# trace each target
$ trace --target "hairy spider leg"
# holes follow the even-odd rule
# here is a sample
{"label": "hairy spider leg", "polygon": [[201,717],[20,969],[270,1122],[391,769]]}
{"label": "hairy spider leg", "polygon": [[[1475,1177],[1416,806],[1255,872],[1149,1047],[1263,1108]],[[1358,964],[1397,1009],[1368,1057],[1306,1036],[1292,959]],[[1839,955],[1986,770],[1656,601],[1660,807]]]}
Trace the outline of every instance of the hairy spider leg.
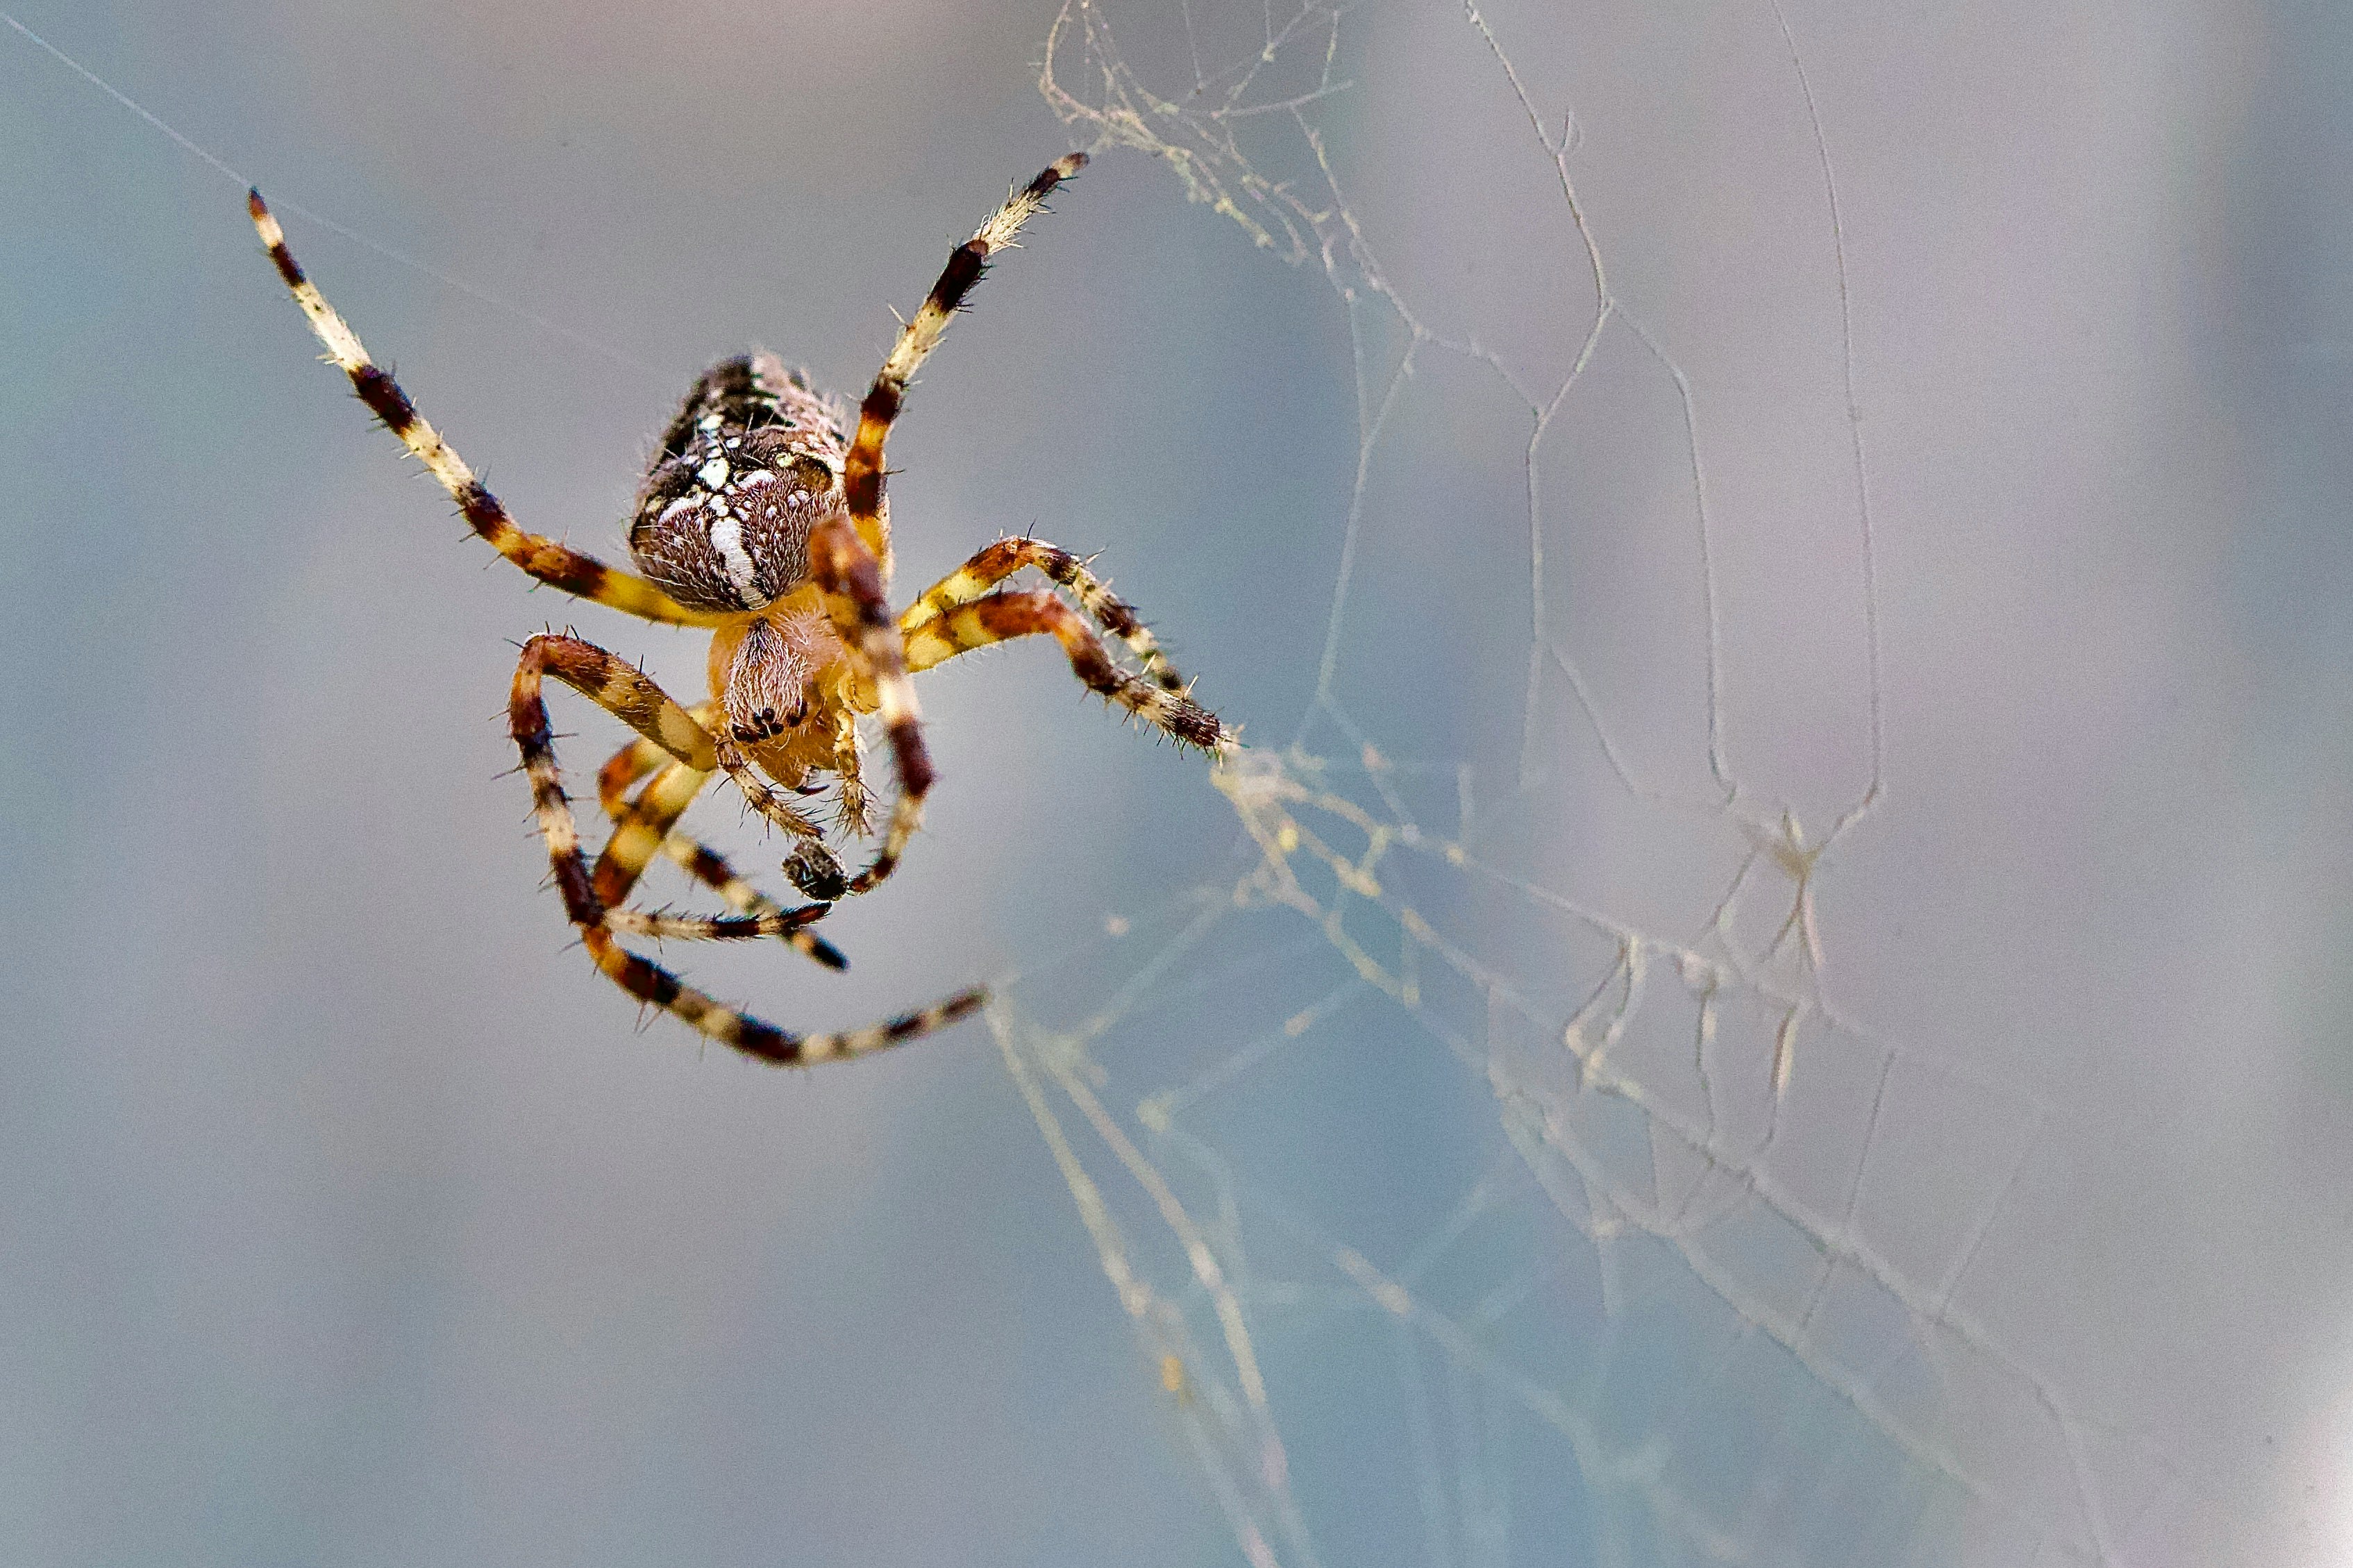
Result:
{"label": "hairy spider leg", "polygon": [[288,248],[281,228],[257,190],[249,193],[248,212],[272,262],[327,350],[327,357],[346,373],[360,400],[419,458],[452,498],[468,523],[500,553],[532,576],[563,591],[659,623],[707,626],[718,624],[723,613],[685,606],[649,582],[548,539],[525,531],[418,411],[390,374],[373,362],[354,331],[308,279]]}
{"label": "hairy spider leg", "polygon": [[827,608],[865,677],[873,683],[881,720],[892,748],[898,791],[880,849],[866,868],[847,884],[846,893],[864,893],[891,876],[921,822],[922,805],[936,776],[921,732],[920,715],[905,661],[902,643],[885,595],[879,564],[848,521],[836,517],[818,524],[808,543],[812,573],[827,595]]}
{"label": "hairy spider leg", "polygon": [[899,618],[902,637],[911,637],[917,629],[949,610],[975,601],[1025,567],[1037,567],[1050,581],[1071,592],[1087,613],[1103,631],[1120,638],[1141,663],[1145,677],[1165,690],[1182,694],[1188,685],[1166,658],[1134,607],[1113,594],[1082,560],[1055,546],[1027,537],[1001,540],[976,552],[956,570],[924,592]]}
{"label": "hairy spider leg", "polygon": [[855,710],[845,708],[835,712],[832,740],[835,770],[839,782],[839,808],[841,824],[850,832],[861,837],[869,831],[868,793],[863,783],[862,753]]}
{"label": "hairy spider leg", "polygon": [[[669,753],[639,736],[623,746],[600,768],[597,777],[599,805],[607,816],[617,822],[629,808],[628,791],[660,766]],[[690,709],[690,714],[708,727],[709,716],[703,711]]]}
{"label": "hairy spider leg", "polygon": [[[819,902],[787,910],[739,882],[722,860],[716,868],[722,878],[749,894],[748,904],[726,918],[639,911],[623,905],[653,859],[673,839],[675,825],[713,775],[669,761],[634,802],[626,807],[591,871],[591,888],[615,930],[658,939],[735,940],[778,937],[804,955],[837,971],[847,967],[847,960],[834,946],[806,928],[828,914],[831,905]],[[688,839],[689,851],[717,860],[716,855]]]}
{"label": "hairy spider leg", "polygon": [[[660,844],[660,851],[719,896],[737,915],[769,915],[781,912],[783,908],[738,874],[723,856],[690,835],[672,829]],[[668,752],[639,737],[621,748],[605,763],[598,775],[599,800],[605,811],[617,825],[632,807],[626,792],[668,762]],[[716,722],[720,705],[707,702],[689,710],[692,716],[707,726]]]}
{"label": "hairy spider leg", "polygon": [[740,916],[775,913],[783,908],[734,870],[726,858],[690,835],[673,832],[663,841],[662,852],[697,880],[706,886]]}
{"label": "hairy spider leg", "polygon": [[939,342],[957,309],[980,279],[992,254],[1013,244],[1022,225],[1042,209],[1047,195],[1086,165],[1086,154],[1072,152],[1046,168],[1027,185],[1016,188],[1002,205],[950,258],[915,316],[905,324],[861,403],[857,430],[844,465],[844,494],[861,539],[879,558],[889,558],[889,528],[883,493],[885,444],[890,429],[899,415],[909,382]]}
{"label": "hairy spider leg", "polygon": [[666,755],[702,773],[717,771],[716,746],[712,736],[689,710],[670,698],[650,677],[621,657],[569,634],[544,633],[530,638],[523,648],[535,665],[611,712]]}
{"label": "hairy spider leg", "polygon": [[[719,727],[723,715],[720,704],[712,701],[690,710],[691,715],[713,731],[716,755],[748,799],[771,822],[801,835],[785,867],[791,875],[797,861],[807,865],[808,876],[793,878],[818,900],[829,902],[844,894],[846,883],[813,822],[787,805],[783,792],[772,789],[754,773],[737,745]],[[691,837],[670,832],[659,848],[698,879],[715,889],[739,915],[774,914],[780,908],[735,874],[724,858]],[[598,772],[599,804],[617,824],[631,808],[626,795],[629,788],[665,763],[669,753],[641,738],[618,750]],[[855,786],[855,774],[844,774],[843,792],[846,798]],[[854,715],[843,713],[842,721],[854,736]]]}
{"label": "hairy spider leg", "polygon": [[902,409],[907,386],[981,275],[991,254],[1013,244],[1022,225],[1039,211],[1050,192],[1085,165],[1086,155],[1073,152],[1048,167],[1026,186],[1017,188],[969,240],[954,250],[922,306],[903,328],[860,405],[858,426],[844,464],[844,490],[849,518],[820,523],[808,542],[811,571],[827,595],[827,607],[865,677],[873,683],[882,724],[892,745],[899,791],[878,854],[847,888],[853,894],[870,890],[892,875],[921,822],[922,805],[934,775],[921,733],[919,709],[906,671],[902,638],[885,596],[892,556],[883,468],[888,433]]}
{"label": "hairy spider leg", "polygon": [[534,810],[565,910],[596,965],[627,993],[681,1018],[703,1035],[759,1059],[780,1065],[796,1065],[870,1053],[922,1036],[969,1014],[986,1003],[986,988],[971,987],[932,1005],[860,1030],[799,1037],[716,1001],[666,969],[620,946],[579,844],[576,825],[562,782],[543,693],[543,676],[552,674],[637,727],[634,717],[605,700],[617,689],[625,700],[635,701],[638,692],[620,672],[651,686],[622,660],[575,638],[544,636],[531,639],[522,650],[511,695],[510,727],[533,787]]}
{"label": "hairy spider leg", "polygon": [[1060,643],[1078,679],[1090,689],[1150,723],[1178,742],[1220,756],[1229,755],[1239,744],[1214,715],[1180,694],[1166,690],[1116,666],[1100,637],[1079,614],[1050,590],[997,592],[953,609],[918,627],[907,639],[909,666],[919,672],[976,648],[1030,635],[1051,635]]}

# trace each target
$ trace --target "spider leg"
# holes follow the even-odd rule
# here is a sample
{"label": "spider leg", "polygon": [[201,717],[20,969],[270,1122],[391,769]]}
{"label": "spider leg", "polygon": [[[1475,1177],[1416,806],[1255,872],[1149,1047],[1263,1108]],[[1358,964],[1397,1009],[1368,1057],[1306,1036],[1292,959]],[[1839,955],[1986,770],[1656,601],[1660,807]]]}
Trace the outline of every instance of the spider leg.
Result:
{"label": "spider leg", "polygon": [[847,959],[832,945],[805,930],[830,911],[830,904],[815,904],[790,910],[779,910],[772,914],[733,916],[697,916],[623,907],[607,910],[607,922],[615,931],[660,940],[751,940],[778,937],[829,969],[847,969]]}
{"label": "spider leg", "polygon": [[[630,808],[627,792],[659,768],[669,754],[661,748],[639,736],[622,747],[600,768],[597,777],[599,804],[608,817],[618,823]],[[690,710],[699,721],[708,721]]]}
{"label": "spider leg", "polygon": [[862,837],[869,830],[868,795],[863,783],[861,750],[855,712],[846,709],[837,712],[833,735],[834,765],[839,781],[839,810],[841,822],[849,832]]}
{"label": "spider leg", "polygon": [[920,714],[907,669],[901,636],[884,594],[879,562],[850,523],[839,516],[820,523],[810,535],[809,554],[813,575],[826,593],[826,606],[861,674],[875,686],[881,721],[892,747],[898,790],[881,847],[868,866],[847,884],[847,893],[865,893],[891,876],[921,822],[922,804],[936,776],[921,733]]}
{"label": "spider leg", "polygon": [[778,911],[783,908],[738,874],[723,857],[686,834],[673,832],[663,841],[661,851],[688,873],[714,892],[738,915],[762,915]]}
{"label": "spider leg", "polygon": [[906,671],[902,641],[885,594],[891,554],[883,486],[885,445],[913,375],[936,346],[954,313],[979,279],[990,255],[1012,244],[1023,224],[1041,208],[1046,195],[1085,165],[1085,154],[1073,153],[1058,161],[1015,192],[967,242],[955,249],[923,304],[901,332],[861,403],[857,430],[844,462],[844,491],[849,515],[821,521],[808,540],[808,563],[860,675],[875,686],[881,721],[892,744],[898,791],[878,854],[846,887],[850,893],[867,892],[891,876],[921,822],[922,804],[935,776],[921,735],[919,709]]}
{"label": "spider leg", "polygon": [[1183,693],[1187,683],[1174,668],[1133,606],[1111,593],[1080,559],[1052,545],[1027,538],[1001,540],[976,553],[955,571],[920,595],[900,617],[902,635],[910,637],[922,626],[947,612],[976,600],[1028,565],[1037,567],[1050,581],[1071,592],[1099,627],[1122,640],[1143,666],[1145,675],[1164,690]]}
{"label": "spider leg", "polygon": [[1099,637],[1080,615],[1050,590],[999,591],[957,607],[921,625],[907,639],[908,664],[920,672],[973,649],[1029,635],[1049,634],[1060,641],[1078,679],[1090,689],[1149,722],[1177,742],[1221,757],[1230,754],[1240,744],[1212,714],[1181,694],[1164,689],[1114,665]]}
{"label": "spider leg", "polygon": [[981,277],[990,255],[1013,244],[1022,225],[1041,209],[1047,195],[1086,164],[1086,154],[1072,153],[1047,167],[1026,186],[1018,187],[969,240],[952,252],[926,300],[904,327],[862,401],[856,433],[844,465],[844,492],[858,531],[870,550],[887,562],[889,556],[888,526],[883,499],[884,447],[890,429],[899,414],[909,381],[938,343],[955,312]]}
{"label": "spider leg", "polygon": [[586,661],[583,650],[627,671],[629,668],[610,655],[571,638],[541,637],[524,645],[511,694],[510,728],[533,790],[534,809],[565,910],[596,966],[629,994],[679,1016],[703,1035],[761,1060],[789,1066],[870,1053],[928,1033],[976,1009],[987,1000],[984,987],[968,988],[924,1008],[859,1030],[807,1036],[791,1034],[721,1003],[681,982],[673,973],[620,946],[610,913],[598,896],[594,874],[581,851],[576,825],[561,777],[543,694],[543,675],[553,674],[632,722],[636,721],[575,679]]}
{"label": "spider leg", "polygon": [[471,528],[506,558],[535,579],[569,593],[655,622],[698,626],[716,625],[719,614],[683,605],[653,584],[549,539],[524,531],[460,458],[421,415],[390,374],[374,363],[353,331],[326,301],[292,257],[280,227],[256,190],[248,195],[248,212],[273,263],[335,364],[347,374],[361,401],[421,460],[448,493]]}
{"label": "spider leg", "polygon": [[[736,873],[725,858],[692,837],[672,830],[662,841],[659,850],[698,880],[716,892],[737,915],[775,913],[781,908]],[[669,754],[652,742],[638,737],[619,750],[605,763],[598,775],[599,801],[607,815],[617,824],[631,811],[628,790],[663,765]],[[691,716],[707,727],[715,722],[720,705],[707,702],[689,710]]]}
{"label": "spider leg", "polygon": [[566,684],[630,726],[664,754],[702,773],[716,771],[718,764],[714,739],[693,714],[668,696],[656,682],[627,660],[577,637],[548,633],[533,637],[523,645],[524,662]]}
{"label": "spider leg", "polygon": [[[712,776],[671,761],[617,818],[613,831],[591,872],[591,887],[614,929],[659,939],[732,940],[778,937],[803,954],[833,969],[848,967],[839,951],[807,929],[828,912],[830,905],[819,903],[787,910],[741,881],[714,852],[673,831],[675,825]],[[686,851],[688,868],[707,882],[715,878],[736,913],[727,918],[640,912],[622,907],[655,856],[676,842]]]}

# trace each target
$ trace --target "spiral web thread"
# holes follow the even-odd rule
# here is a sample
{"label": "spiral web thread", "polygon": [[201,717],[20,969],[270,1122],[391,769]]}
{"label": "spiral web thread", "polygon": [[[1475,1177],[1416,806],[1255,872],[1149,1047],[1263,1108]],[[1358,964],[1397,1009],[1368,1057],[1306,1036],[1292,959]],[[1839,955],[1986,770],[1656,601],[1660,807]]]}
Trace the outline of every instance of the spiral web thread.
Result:
{"label": "spiral web thread", "polygon": [[[1866,1034],[1825,996],[1816,876],[1882,799],[1878,605],[1837,180],[1798,37],[1772,0],[1756,7],[1774,84],[1803,116],[1834,280],[1856,569],[1848,605],[1862,649],[1862,782],[1810,836],[1797,812],[1761,805],[1730,762],[1715,521],[1693,379],[1620,296],[1577,185],[1577,125],[1539,113],[1500,28],[1470,5],[1450,15],[1528,138],[1498,154],[1542,159],[1590,274],[1585,322],[1564,379],[1532,386],[1506,355],[1434,326],[1388,276],[1335,151],[1365,103],[1359,40],[1382,17],[1373,6],[1138,7],[1068,0],[1047,43],[1040,88],[1084,147],[1141,149],[1272,256],[1328,278],[1354,344],[1359,447],[1314,706],[1289,745],[1255,748],[1216,777],[1248,837],[1239,874],[1113,929],[1100,949],[1023,979],[991,1024],[1182,1436],[1250,1563],[2110,1562],[2173,1473],[2147,1444],[2080,1414],[1967,1309],[1971,1271],[2049,1118],[2029,1095]],[[1391,759],[1345,697],[1364,528],[1418,378],[1441,364],[1491,380],[1526,412],[1523,517],[1482,519],[1522,540],[1528,649],[1511,760]],[[1659,389],[1704,613],[1704,767],[1684,791],[1644,783],[1547,602],[1548,437],[1580,407],[1573,394],[1614,353]],[[1617,916],[1550,845],[1586,802],[1604,797],[1704,847],[1712,877],[1682,924]],[[1368,1079],[1398,1099],[1363,1110]]]}

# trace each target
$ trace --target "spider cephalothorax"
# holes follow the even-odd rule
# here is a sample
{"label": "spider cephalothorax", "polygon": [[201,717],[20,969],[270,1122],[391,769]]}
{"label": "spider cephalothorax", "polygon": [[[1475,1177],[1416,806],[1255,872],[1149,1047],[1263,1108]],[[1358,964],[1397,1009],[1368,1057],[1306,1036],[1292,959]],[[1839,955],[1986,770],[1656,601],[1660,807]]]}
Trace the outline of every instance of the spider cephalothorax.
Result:
{"label": "spider cephalothorax", "polygon": [[[362,399],[431,471],[477,532],[535,579],[649,620],[710,629],[709,700],[683,708],[628,661],[573,636],[541,635],[526,642],[511,692],[510,719],[566,912],[597,966],[630,994],[681,1017],[706,1035],[767,1061],[802,1062],[871,1051],[923,1034],[981,1005],[977,986],[881,1025],[839,1034],[797,1037],[722,1005],[619,943],[619,934],[697,939],[776,938],[836,968],[842,957],[810,929],[839,897],[869,890],[891,875],[917,826],[933,775],[908,676],[976,648],[1036,633],[1054,637],[1085,685],[1182,743],[1220,756],[1234,749],[1232,734],[1198,704],[1134,612],[1070,553],[1031,539],[999,540],[893,616],[885,598],[892,558],[883,487],[883,447],[910,381],[995,252],[1086,159],[1074,153],[1019,188],[950,260],[875,379],[855,416],[765,353],[726,359],[701,377],[663,434],[640,490],[628,542],[640,578],[520,529],[301,272],[257,191],[250,214],[280,274]],[[598,703],[639,733],[599,772],[599,798],[616,826],[592,867],[585,856],[556,763],[541,687],[549,674]],[[787,910],[750,888],[717,855],[676,829],[690,803],[722,771],[764,818],[794,837],[786,872],[816,903]],[[808,797],[834,794],[837,828],[854,838],[871,831],[858,721],[877,715],[889,742],[899,792],[875,854],[855,877],[844,874],[822,825],[800,809]],[[729,916],[698,917],[641,911],[626,901],[657,854],[677,861],[731,906]],[[1001,586],[1024,568],[1036,568],[1052,586],[1026,592]],[[1123,665],[1100,634],[1117,639],[1137,668]]]}

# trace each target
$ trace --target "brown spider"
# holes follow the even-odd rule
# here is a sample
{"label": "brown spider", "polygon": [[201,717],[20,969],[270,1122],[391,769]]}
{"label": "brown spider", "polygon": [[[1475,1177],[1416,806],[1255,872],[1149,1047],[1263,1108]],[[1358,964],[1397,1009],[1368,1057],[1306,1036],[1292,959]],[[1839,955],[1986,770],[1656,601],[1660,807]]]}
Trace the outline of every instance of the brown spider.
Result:
{"label": "brown spider", "polygon": [[[933,776],[909,676],[976,648],[1037,633],[1055,637],[1082,683],[1185,744],[1221,757],[1236,747],[1231,732],[1196,703],[1134,612],[1070,553],[1026,537],[990,544],[893,617],[885,595],[892,563],[883,446],[910,382],[995,253],[1086,160],[1072,153],[1019,189],[950,258],[918,313],[905,325],[848,430],[848,410],[764,353],[728,359],[701,376],[665,432],[642,484],[628,542],[640,578],[521,529],[301,272],[257,190],[248,209],[273,263],[357,395],[442,483],[475,531],[536,580],[651,621],[711,629],[709,701],[686,709],[626,660],[574,636],[541,635],[525,643],[512,685],[509,716],[566,912],[597,967],[630,994],[759,1059],[789,1065],[870,1052],[927,1033],[983,1005],[978,986],[883,1023],[839,1034],[796,1036],[721,1004],[617,942],[617,935],[714,940],[776,937],[833,968],[845,960],[809,929],[841,896],[871,890],[892,872],[915,830]],[[586,860],[554,755],[541,683],[552,674],[638,731],[599,772],[600,800],[616,826],[593,867]],[[786,873],[815,902],[788,910],[746,885],[718,855],[674,829],[690,803],[722,771],[764,818],[795,837]],[[871,832],[857,720],[877,712],[890,742],[899,792],[871,861],[848,877],[796,802],[834,787],[839,826],[855,837]],[[717,893],[735,913],[702,918],[638,910],[624,903],[656,854],[667,854]],[[1026,566],[1076,597],[1084,617],[1051,588],[1019,592],[999,586]],[[1135,656],[1140,676],[1114,660],[1087,617]]]}

